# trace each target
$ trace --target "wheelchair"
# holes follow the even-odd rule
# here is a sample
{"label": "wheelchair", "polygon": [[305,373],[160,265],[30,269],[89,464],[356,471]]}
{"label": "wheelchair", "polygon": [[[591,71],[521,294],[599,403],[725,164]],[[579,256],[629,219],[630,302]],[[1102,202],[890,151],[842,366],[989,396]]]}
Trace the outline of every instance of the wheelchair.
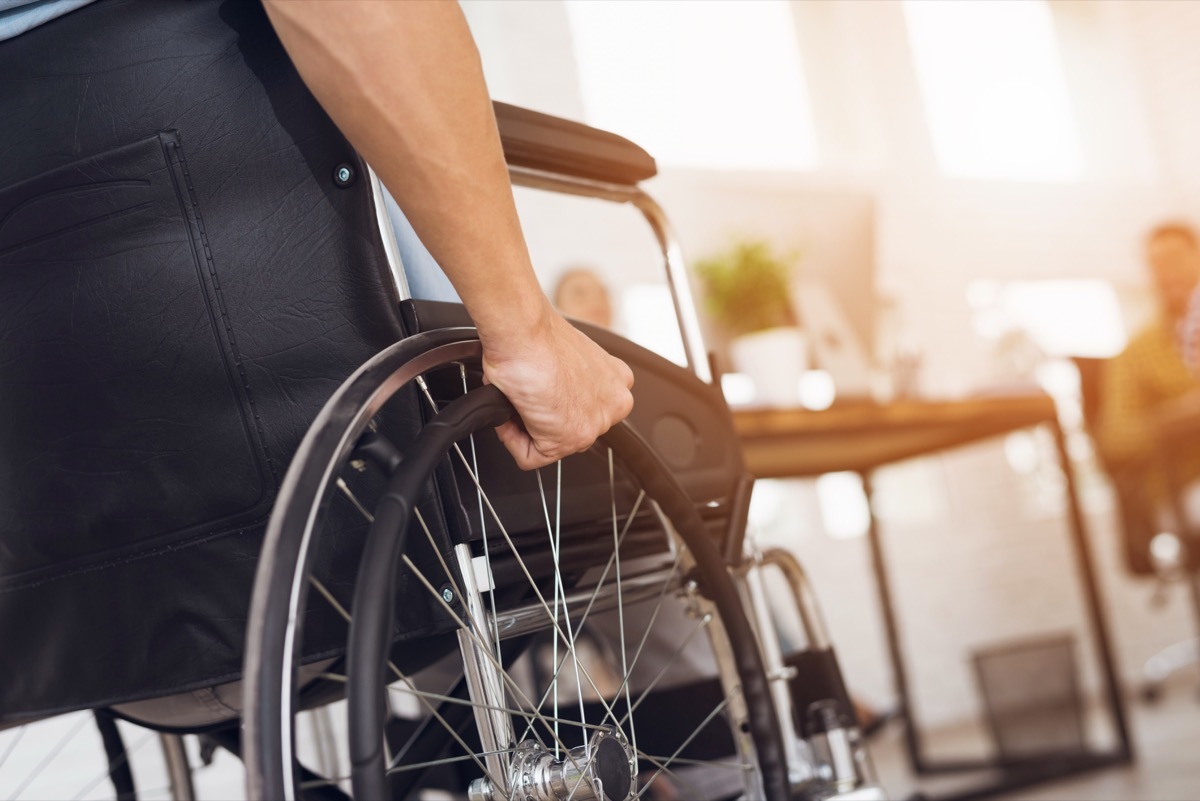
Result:
{"label": "wheelchair", "polygon": [[[0,727],[93,707],[176,738],[193,734],[244,759],[250,798],[369,798],[570,799],[878,797],[832,652],[799,565],[785,555],[756,553],[745,538],[750,489],[729,412],[709,370],[680,252],[661,209],[637,185],[656,172],[651,156],[621,137],[501,103],[495,109],[514,184],[634,205],[660,242],[689,365],[684,369],[605,330],[579,327],[635,370],[635,411],[589,451],[533,473],[516,470],[491,430],[514,415],[503,395],[481,382],[480,345],[461,306],[408,299],[376,179],[309,97],[255,4],[136,0],[92,5],[51,25],[59,48],[101,37],[103,48],[78,48],[75,75],[94,75],[85,88],[46,63],[42,30],[0,46],[0,72],[54,96],[137,97],[120,125],[84,103],[76,124],[98,136],[82,160],[53,115],[38,117],[31,96],[0,96],[0,113],[26,113],[28,129],[0,131],[1,144],[32,153],[23,164],[0,163],[0,294],[8,299],[1,381],[6,388],[4,573],[0,577],[0,639],[19,645],[1,656]],[[808,643],[800,656],[782,654],[762,575],[776,568],[790,584]],[[139,714],[147,702],[215,692],[229,713],[204,721]],[[50,206],[64,221],[60,229],[7,232],[3,225]],[[130,797],[131,783],[115,781],[128,757],[117,738],[107,754],[118,795]],[[325,719],[317,739],[299,735],[301,716]],[[169,76],[152,66],[162,59],[181,63]],[[36,620],[55,620],[56,636],[45,636]],[[75,329],[107,324],[108,338]]]}

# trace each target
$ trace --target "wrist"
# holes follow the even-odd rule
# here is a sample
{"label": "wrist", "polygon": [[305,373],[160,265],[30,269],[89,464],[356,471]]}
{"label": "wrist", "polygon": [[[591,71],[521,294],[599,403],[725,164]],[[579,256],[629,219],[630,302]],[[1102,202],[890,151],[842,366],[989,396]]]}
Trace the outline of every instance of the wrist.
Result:
{"label": "wrist", "polygon": [[561,319],[539,287],[535,292],[500,303],[491,303],[482,314],[472,314],[479,336],[489,360],[493,361],[515,358],[535,349],[553,335],[555,321]]}

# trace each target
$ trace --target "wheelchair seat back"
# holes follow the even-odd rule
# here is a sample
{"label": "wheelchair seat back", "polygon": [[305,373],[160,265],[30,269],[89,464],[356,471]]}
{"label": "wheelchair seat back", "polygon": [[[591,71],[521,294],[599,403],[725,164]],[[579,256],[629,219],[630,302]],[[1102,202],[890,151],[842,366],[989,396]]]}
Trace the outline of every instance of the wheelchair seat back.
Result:
{"label": "wheelchair seat back", "polygon": [[[364,360],[403,336],[365,166],[304,87],[259,4],[213,0],[102,0],[0,45],[0,274],[0,643],[0,720],[172,693],[217,683],[240,675],[248,600],[262,531],[281,477],[309,423],[337,385]],[[335,180],[341,166],[354,172],[353,182]],[[420,423],[414,400],[411,429]]]}

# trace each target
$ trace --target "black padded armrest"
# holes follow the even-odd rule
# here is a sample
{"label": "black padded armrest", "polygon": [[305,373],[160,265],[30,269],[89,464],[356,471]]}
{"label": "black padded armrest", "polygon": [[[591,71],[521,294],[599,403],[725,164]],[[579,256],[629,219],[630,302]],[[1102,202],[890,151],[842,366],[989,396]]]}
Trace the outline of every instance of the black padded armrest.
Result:
{"label": "black padded armrest", "polygon": [[643,149],[625,138],[572,121],[499,102],[493,102],[505,157],[510,165],[530,168],[568,176],[631,185],[657,175],[655,160]]}

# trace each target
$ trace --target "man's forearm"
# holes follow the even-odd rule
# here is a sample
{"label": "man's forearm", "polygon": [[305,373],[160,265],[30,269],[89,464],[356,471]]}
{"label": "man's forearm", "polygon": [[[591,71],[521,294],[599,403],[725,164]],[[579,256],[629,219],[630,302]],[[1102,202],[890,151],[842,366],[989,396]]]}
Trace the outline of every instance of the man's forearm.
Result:
{"label": "man's forearm", "polygon": [[372,2],[368,0],[266,0],[268,14],[301,75],[331,117],[396,198],[420,238],[453,283],[477,323],[484,342],[516,336],[545,317],[548,307],[536,280],[521,232],[478,55],[457,2]]}
{"label": "man's forearm", "polygon": [[521,419],[498,426],[496,434],[520,467],[531,470],[585,449],[632,409],[633,372],[554,312],[537,283],[519,226],[495,121],[476,50],[459,7],[453,2],[366,2],[354,0],[267,0],[268,14],[304,80],[344,134],[381,176],[421,239],[453,283],[476,324],[483,347],[483,376],[507,396]]}

